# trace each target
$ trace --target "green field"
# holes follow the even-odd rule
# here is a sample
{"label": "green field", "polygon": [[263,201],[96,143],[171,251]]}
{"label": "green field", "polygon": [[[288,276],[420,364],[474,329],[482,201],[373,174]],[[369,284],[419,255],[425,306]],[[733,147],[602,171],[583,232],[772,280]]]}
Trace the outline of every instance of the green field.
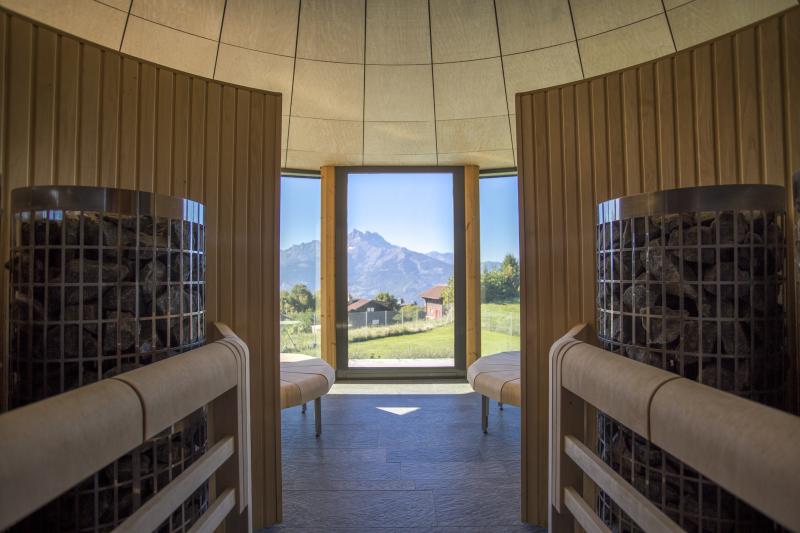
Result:
{"label": "green field", "polygon": [[[350,331],[349,356],[354,359],[437,358],[453,358],[454,344],[454,327],[452,323],[418,333],[420,326],[426,326],[425,321],[420,323],[407,325],[410,330],[406,335],[398,331],[399,325],[386,327],[354,329]],[[481,305],[481,353],[486,355],[503,351],[519,350],[519,303]],[[314,339],[310,332],[296,333],[291,336],[292,344],[284,331],[281,341],[281,351],[286,352],[298,351],[310,355],[319,356],[319,347],[314,345]]]}
{"label": "green field", "polygon": [[[350,343],[348,350],[350,357],[354,359],[435,358],[444,358],[453,357],[454,345],[454,324],[451,324],[421,333],[375,339],[367,341]],[[482,336],[482,353],[487,354],[513,349],[518,349],[519,343],[519,337],[514,337],[503,333],[483,331]]]}
{"label": "green field", "polygon": [[[444,358],[453,356],[454,326],[450,324],[424,332],[373,339],[361,342],[351,342],[348,349],[350,357],[357,359],[380,358]],[[481,335],[481,351],[483,355],[512,350],[519,350],[519,303],[509,304],[482,304],[481,309],[482,330]]]}

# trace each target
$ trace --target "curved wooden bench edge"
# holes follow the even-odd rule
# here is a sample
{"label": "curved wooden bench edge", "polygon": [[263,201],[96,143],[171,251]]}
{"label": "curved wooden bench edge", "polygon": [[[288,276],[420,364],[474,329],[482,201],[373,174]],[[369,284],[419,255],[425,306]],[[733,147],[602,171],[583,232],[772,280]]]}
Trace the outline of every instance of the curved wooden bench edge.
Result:
{"label": "curved wooden bench edge", "polygon": [[[331,366],[322,360],[308,356],[310,359],[302,359],[298,361],[280,362],[280,392],[281,410],[295,407],[320,398],[329,392],[335,382],[335,374]],[[303,383],[313,385],[315,380],[324,380],[326,385],[320,387],[324,392],[311,394],[304,397]],[[319,362],[317,366],[330,370],[330,378],[327,372],[315,371],[307,365],[301,364],[308,361]]]}
{"label": "curved wooden bench edge", "polygon": [[[495,401],[510,405],[521,406],[521,376],[519,363],[515,364],[507,361],[493,361],[492,357],[505,356],[498,359],[508,359],[508,355],[516,353],[518,362],[519,352],[501,352],[493,355],[482,356],[469,367],[467,375],[468,381],[474,391]],[[481,377],[495,374],[510,374],[500,383],[486,383]]]}

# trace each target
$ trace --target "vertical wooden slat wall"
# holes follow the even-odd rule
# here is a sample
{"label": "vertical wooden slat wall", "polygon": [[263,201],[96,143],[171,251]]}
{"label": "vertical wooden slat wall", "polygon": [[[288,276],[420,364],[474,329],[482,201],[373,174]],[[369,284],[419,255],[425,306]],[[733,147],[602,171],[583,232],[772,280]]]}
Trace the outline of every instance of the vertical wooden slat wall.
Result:
{"label": "vertical wooden slat wall", "polygon": [[[2,264],[8,260],[10,191],[17,187],[52,184],[120,187],[187,197],[206,204],[208,229],[207,320],[226,322],[247,342],[251,350],[254,523],[259,528],[280,520],[280,459],[279,438],[277,259],[281,108],[281,95],[223,84],[153,65],[60,33],[0,10],[0,163],[4,217],[2,225]],[[5,324],[8,278],[4,273],[0,322]]]}
{"label": "vertical wooden slat wall", "polygon": [[[523,520],[541,525],[546,522],[547,409],[548,351],[553,341],[579,322],[595,323],[594,242],[595,204],[614,197],[685,186],[737,183],[782,184],[788,188],[788,212],[792,222],[791,174],[800,168],[800,7],[700,46],[640,66],[567,85],[517,95],[516,100],[523,278],[522,380],[523,384],[522,458]],[[795,351],[792,384],[794,391],[793,405],[797,406],[797,360]]]}

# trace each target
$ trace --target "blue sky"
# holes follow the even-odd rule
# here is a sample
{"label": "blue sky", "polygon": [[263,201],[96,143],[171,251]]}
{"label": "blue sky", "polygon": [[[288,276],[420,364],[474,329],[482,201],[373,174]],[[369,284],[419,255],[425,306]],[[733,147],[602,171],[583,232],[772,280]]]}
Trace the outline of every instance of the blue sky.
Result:
{"label": "blue sky", "polygon": [[481,261],[500,261],[508,252],[519,258],[518,196],[517,176],[510,177],[484,178],[480,180],[480,230],[481,238],[480,249]]}
{"label": "blue sky", "polygon": [[453,206],[452,175],[448,173],[396,174],[350,174],[348,178],[348,232],[354,229],[376,232],[383,236],[388,242],[420,252],[453,252]]}
{"label": "blue sky", "polygon": [[320,180],[316,178],[288,178],[284,177],[281,182],[280,233],[280,249],[286,249],[294,245],[319,239],[321,230],[321,197]]}
{"label": "blue sky", "polygon": [[[351,174],[349,178],[348,197],[348,231],[355,229],[377,232],[391,243],[421,252],[453,252],[453,211],[451,175],[446,173],[419,174]],[[516,177],[482,179],[480,187],[481,199],[481,261],[500,261],[506,253],[510,252],[518,256],[517,187]],[[320,180],[311,178],[283,178],[281,190],[281,250],[293,245],[318,239],[320,235]]]}

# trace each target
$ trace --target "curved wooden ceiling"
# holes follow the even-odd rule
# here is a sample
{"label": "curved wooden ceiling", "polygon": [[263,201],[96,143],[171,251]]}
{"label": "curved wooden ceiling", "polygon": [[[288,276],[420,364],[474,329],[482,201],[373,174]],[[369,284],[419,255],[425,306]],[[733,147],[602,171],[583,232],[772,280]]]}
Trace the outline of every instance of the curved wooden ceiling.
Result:
{"label": "curved wooden ceiling", "polygon": [[435,165],[476,164],[486,169],[516,166],[514,94],[595,76],[660,57],[724,34],[797,4],[795,0],[226,0],[0,0],[0,5],[77,36],[153,62],[210,78],[283,93],[282,165],[287,168],[317,169],[322,165]]}

